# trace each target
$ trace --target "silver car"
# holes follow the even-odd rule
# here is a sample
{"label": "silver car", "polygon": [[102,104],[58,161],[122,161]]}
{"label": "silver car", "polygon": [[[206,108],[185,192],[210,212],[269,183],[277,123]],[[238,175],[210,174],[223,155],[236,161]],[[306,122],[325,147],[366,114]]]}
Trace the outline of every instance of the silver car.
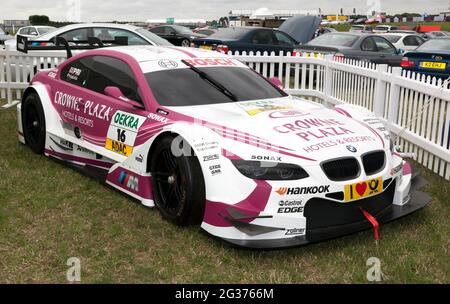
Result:
{"label": "silver car", "polygon": [[[64,26],[31,40],[38,42],[38,41],[47,42],[56,37],[63,37],[70,43],[75,43],[78,41],[87,41],[89,37],[95,37],[101,40],[113,40],[117,37],[128,37],[128,45],[173,45],[166,40],[154,34],[143,28],[131,25],[108,23],[85,23],[81,24],[75,24]],[[6,49],[11,50],[16,50],[16,40],[12,39],[5,42]]]}

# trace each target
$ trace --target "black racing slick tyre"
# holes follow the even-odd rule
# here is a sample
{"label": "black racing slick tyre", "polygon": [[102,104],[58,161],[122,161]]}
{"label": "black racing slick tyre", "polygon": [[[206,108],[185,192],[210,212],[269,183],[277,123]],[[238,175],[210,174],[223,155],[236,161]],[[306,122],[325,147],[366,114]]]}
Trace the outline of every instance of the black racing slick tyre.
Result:
{"label": "black racing slick tyre", "polygon": [[[154,201],[160,212],[164,218],[180,226],[195,225],[201,223],[204,215],[205,197],[205,183],[200,165],[190,146],[184,141],[172,136],[167,136],[156,142],[156,147],[151,156],[151,173],[152,177]],[[189,151],[183,153],[177,152],[172,154],[172,145],[175,140],[174,151]]]}
{"label": "black racing slick tyre", "polygon": [[21,110],[22,126],[25,142],[35,153],[39,154],[43,154],[45,146],[46,134],[46,126],[45,117],[41,101],[37,93],[30,93],[22,102]]}

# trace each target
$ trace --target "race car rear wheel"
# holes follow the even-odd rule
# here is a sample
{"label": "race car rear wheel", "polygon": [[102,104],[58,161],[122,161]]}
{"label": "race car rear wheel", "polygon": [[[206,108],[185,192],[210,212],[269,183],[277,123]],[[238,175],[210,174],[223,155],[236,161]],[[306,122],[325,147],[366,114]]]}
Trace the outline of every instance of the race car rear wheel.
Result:
{"label": "race car rear wheel", "polygon": [[175,156],[172,152],[172,147],[175,137],[171,136],[167,136],[160,140],[152,154],[151,163],[151,170],[153,186],[154,201],[164,218],[168,219],[178,225],[182,226],[201,223],[204,214],[205,196],[205,189],[203,176],[200,165],[197,159],[193,154],[191,147],[182,147],[187,144],[183,141],[180,142],[178,147],[183,151],[189,151],[188,155]]}
{"label": "race car rear wheel", "polygon": [[44,152],[46,136],[46,126],[45,117],[41,102],[38,94],[34,93],[30,93],[24,100],[22,103],[22,124],[25,141],[28,146],[37,154],[41,154]]}

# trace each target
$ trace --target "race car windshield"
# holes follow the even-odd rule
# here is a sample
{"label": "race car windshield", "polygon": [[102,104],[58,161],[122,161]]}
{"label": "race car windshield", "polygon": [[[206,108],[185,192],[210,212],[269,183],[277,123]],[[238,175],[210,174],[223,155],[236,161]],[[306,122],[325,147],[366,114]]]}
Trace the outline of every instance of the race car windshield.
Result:
{"label": "race car windshield", "polygon": [[229,94],[225,94],[217,87],[202,77],[199,73],[189,68],[158,71],[145,74],[148,83],[157,101],[164,106],[189,106],[215,104],[253,100],[258,100],[283,97],[287,95],[273,86],[265,79],[250,69],[235,67],[210,67],[197,69],[205,73],[229,91],[234,98],[230,98]]}

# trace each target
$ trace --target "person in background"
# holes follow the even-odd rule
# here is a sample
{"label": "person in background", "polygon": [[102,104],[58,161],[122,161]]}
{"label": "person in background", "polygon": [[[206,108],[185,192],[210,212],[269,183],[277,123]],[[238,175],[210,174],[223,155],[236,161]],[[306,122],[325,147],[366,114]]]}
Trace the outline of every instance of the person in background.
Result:
{"label": "person in background", "polygon": [[317,30],[314,38],[318,37],[319,36],[324,34],[325,32],[325,31],[322,24],[320,24],[318,29]]}

